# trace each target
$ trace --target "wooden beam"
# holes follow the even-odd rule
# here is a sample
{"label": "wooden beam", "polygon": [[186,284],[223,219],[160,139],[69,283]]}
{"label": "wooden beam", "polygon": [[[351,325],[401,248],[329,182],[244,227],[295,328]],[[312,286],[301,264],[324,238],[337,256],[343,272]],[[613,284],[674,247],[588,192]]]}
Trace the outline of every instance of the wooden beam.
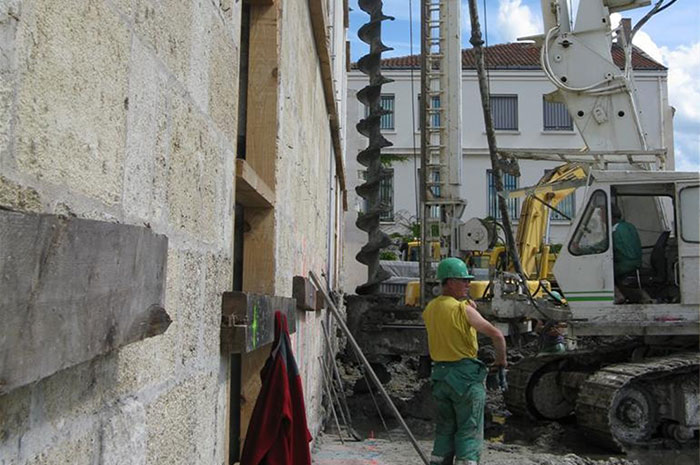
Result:
{"label": "wooden beam", "polygon": [[301,276],[293,276],[293,291],[292,293],[293,297],[296,301],[297,309],[305,311],[312,311],[321,310],[318,308],[318,298],[316,289],[308,278]]}
{"label": "wooden beam", "polygon": [[45,214],[33,214],[0,210],[0,318],[3,336],[0,340],[0,394],[49,376],[58,371],[89,360],[131,343],[166,332],[171,320],[163,308],[168,244],[167,236],[155,234],[148,228]]}
{"label": "wooden beam", "polygon": [[246,228],[244,232],[242,287],[244,291],[262,294],[274,294],[275,274],[275,230],[274,209],[267,209],[247,208],[244,213]]}
{"label": "wooden beam", "polygon": [[[279,39],[280,3],[270,5],[250,4],[250,26],[246,124],[246,163],[251,170],[247,170],[242,164],[241,175],[259,196],[247,199],[259,203],[274,204],[276,185],[276,161],[278,153],[279,123],[278,105],[279,93],[279,64],[280,48]],[[273,295],[275,278],[275,232],[276,228],[273,208],[245,208],[244,213],[245,226],[243,252],[243,291]]]}
{"label": "wooden beam", "polygon": [[250,9],[250,30],[246,124],[246,161],[269,188],[274,192],[276,188],[275,169],[276,163],[278,132],[279,60],[279,56],[278,5],[259,5],[253,2]]}
{"label": "wooden beam", "polygon": [[241,355],[241,375],[240,398],[240,438],[241,450],[245,440],[250,422],[257,398],[260,392],[262,385],[260,373],[270,353],[270,345],[266,345],[252,352]]}
{"label": "wooden beam", "polygon": [[[296,331],[296,301],[290,298],[239,292],[227,292],[223,294],[222,305],[221,348],[223,354],[240,353],[240,389],[238,418],[239,444],[243,444],[258,394],[261,387],[260,372],[270,353],[270,344],[274,338],[274,313],[278,310],[286,314],[290,334]],[[236,462],[239,457],[232,457],[231,462]]]}
{"label": "wooden beam", "polygon": [[236,203],[239,203],[245,207],[260,208],[273,208],[275,203],[274,198],[274,192],[246,161],[242,159],[236,159]]}
{"label": "wooden beam", "polygon": [[[309,0],[309,6],[314,38],[319,61],[327,111],[329,116],[329,122],[336,164],[336,175],[339,179],[343,202],[343,210],[348,211],[344,159],[340,136],[340,119],[338,109],[335,100],[336,96],[331,63],[327,21],[326,23],[327,14],[324,0]],[[347,4],[343,6],[347,11]]]}
{"label": "wooden beam", "polygon": [[346,29],[349,28],[349,9],[348,0],[343,0],[343,24]]}
{"label": "wooden beam", "polygon": [[248,353],[274,341],[274,319],[275,312],[279,311],[287,316],[290,334],[296,331],[296,300],[292,298],[257,294],[242,292],[224,292],[222,300],[222,307],[221,346],[224,351],[230,353]]}

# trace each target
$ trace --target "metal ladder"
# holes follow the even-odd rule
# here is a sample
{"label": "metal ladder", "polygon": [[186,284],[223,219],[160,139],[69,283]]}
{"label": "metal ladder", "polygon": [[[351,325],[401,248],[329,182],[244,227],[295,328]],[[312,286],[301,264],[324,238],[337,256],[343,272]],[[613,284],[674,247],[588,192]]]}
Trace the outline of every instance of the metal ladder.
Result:
{"label": "metal ladder", "polygon": [[[421,40],[422,44],[421,65],[421,258],[420,266],[421,292],[421,305],[425,304],[434,294],[433,290],[437,284],[434,273],[436,261],[447,256],[454,256],[457,252],[455,235],[456,223],[464,212],[465,203],[460,194],[462,171],[461,112],[461,49],[460,0],[423,0],[421,4]],[[440,244],[440,257],[433,256],[434,244]]]}

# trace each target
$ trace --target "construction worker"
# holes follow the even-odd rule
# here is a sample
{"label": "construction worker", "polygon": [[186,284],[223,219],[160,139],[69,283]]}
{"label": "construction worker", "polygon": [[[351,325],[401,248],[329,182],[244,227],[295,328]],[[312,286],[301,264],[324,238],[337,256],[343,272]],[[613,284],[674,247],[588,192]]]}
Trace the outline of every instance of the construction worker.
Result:
{"label": "construction worker", "polygon": [[636,303],[648,303],[652,301],[648,294],[642,289],[637,277],[637,273],[642,264],[642,247],[639,235],[635,226],[625,220],[619,207],[613,203],[611,207],[613,254],[613,265],[615,288],[615,303],[619,304],[627,302]]}
{"label": "construction worker", "polygon": [[616,204],[611,204],[611,215],[613,226],[613,231],[612,236],[613,240],[614,274],[616,280],[620,280],[625,276],[638,270],[642,264],[642,247],[639,235],[635,226],[624,220],[621,210]]}
{"label": "construction worker", "polygon": [[482,448],[485,396],[485,382],[487,367],[477,357],[478,346],[477,331],[490,337],[496,350],[495,365],[505,368],[507,364],[504,334],[479,314],[473,301],[466,301],[470,281],[474,278],[469,272],[465,263],[460,258],[446,258],[439,263],[436,276],[442,285],[442,295],[435,298],[425,308],[423,316],[428,336],[429,353],[433,363],[431,378],[433,385],[433,395],[437,403],[436,434],[430,464],[450,464],[461,465],[477,465]]}

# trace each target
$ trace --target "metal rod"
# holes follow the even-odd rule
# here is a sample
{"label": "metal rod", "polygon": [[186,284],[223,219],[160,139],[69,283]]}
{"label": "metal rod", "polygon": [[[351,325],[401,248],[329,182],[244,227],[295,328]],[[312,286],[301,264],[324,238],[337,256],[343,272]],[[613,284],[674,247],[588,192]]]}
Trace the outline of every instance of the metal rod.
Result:
{"label": "metal rod", "polygon": [[333,354],[331,340],[325,325],[325,322],[321,321],[322,330],[331,355],[331,367],[335,378],[338,384],[340,393],[338,398],[341,405],[341,409],[344,409],[347,420],[348,427],[351,427],[352,421],[350,411],[348,407],[347,400],[343,386],[343,383]]}
{"label": "metal rod", "polygon": [[386,431],[390,441],[393,441],[393,438],[378,404],[369,380],[366,370],[359,357],[355,351],[353,351],[357,362],[360,367],[361,372],[369,393],[383,426],[385,431]]}
{"label": "metal rod", "polygon": [[387,393],[362,351],[349,329],[343,320],[337,308],[314,272],[310,272],[310,276],[315,286],[322,294],[328,305],[329,309],[335,318],[339,326],[347,337],[350,344],[360,358],[371,378],[382,395],[385,399],[406,433],[415,449],[425,464],[429,465],[429,461],[425,454],[420,447],[405,421]]}
{"label": "metal rod", "polygon": [[[485,65],[483,43],[476,0],[468,0],[470,13],[471,31],[470,44],[474,47],[477,73],[486,133],[494,181],[497,193],[504,191],[501,171],[501,162],[498,158],[498,150],[491,112],[490,100]],[[523,290],[535,309],[542,313],[539,306],[530,292],[517,249],[506,201],[503,196],[498,195],[497,200],[504,232],[506,239],[507,252],[511,257],[516,274],[520,277]]]}
{"label": "metal rod", "polygon": [[322,376],[322,381],[328,397],[333,417],[338,431],[338,435],[341,442],[344,446],[344,441],[342,435],[342,433],[333,401],[330,389],[329,388],[323,366],[323,362],[320,356],[318,358],[321,366]]}
{"label": "metal rod", "polygon": [[[476,0],[469,0],[469,4],[471,24],[471,35],[470,42],[474,49],[478,80],[482,104],[482,108],[491,164],[495,187],[497,192],[503,191],[503,183],[497,146],[490,105],[490,98],[485,70],[483,44],[478,15]],[[497,196],[499,210],[501,214],[501,219],[507,242],[507,251],[512,260],[517,273],[522,275],[522,269],[515,245],[508,209],[505,199],[501,196]]]}
{"label": "metal rod", "polygon": [[330,388],[331,398],[331,402],[337,402],[339,407],[340,415],[340,419],[345,426],[349,435],[349,424],[347,418],[343,409],[336,390],[333,384],[329,366],[325,363],[325,356],[321,358],[322,368],[324,371],[325,378]]}
{"label": "metal rod", "polygon": [[[365,383],[378,415],[390,442],[393,441],[392,435],[387,425],[383,415],[380,409],[373,391],[365,369],[355,351],[352,351],[355,357]],[[351,428],[350,433],[358,441],[362,439],[360,435],[355,430]],[[325,332],[325,322],[322,321],[322,326]],[[344,391],[342,391],[342,381],[340,381],[341,389],[344,396]],[[329,288],[326,280],[326,289],[330,289]],[[349,413],[348,409],[348,418],[350,418]],[[347,408],[347,401],[346,406]]]}

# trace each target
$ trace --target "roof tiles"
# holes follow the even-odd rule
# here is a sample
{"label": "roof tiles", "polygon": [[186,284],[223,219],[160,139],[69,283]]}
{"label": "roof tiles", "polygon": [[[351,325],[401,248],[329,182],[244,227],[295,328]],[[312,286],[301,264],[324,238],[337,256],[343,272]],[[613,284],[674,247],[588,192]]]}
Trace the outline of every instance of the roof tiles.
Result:
{"label": "roof tiles", "polygon": [[[536,70],[541,69],[539,60],[540,56],[540,48],[531,43],[508,43],[490,46],[485,48],[485,60],[487,68],[493,70],[503,69],[526,70]],[[383,69],[407,69],[420,67],[420,55],[412,55],[408,56],[396,57],[382,59],[381,64]],[[667,68],[655,61],[640,49],[635,47],[632,56],[632,65],[635,70],[666,70]],[[462,69],[476,69],[474,49],[462,49]],[[613,45],[612,52],[614,62],[621,68],[624,66],[624,52],[621,46]]]}

